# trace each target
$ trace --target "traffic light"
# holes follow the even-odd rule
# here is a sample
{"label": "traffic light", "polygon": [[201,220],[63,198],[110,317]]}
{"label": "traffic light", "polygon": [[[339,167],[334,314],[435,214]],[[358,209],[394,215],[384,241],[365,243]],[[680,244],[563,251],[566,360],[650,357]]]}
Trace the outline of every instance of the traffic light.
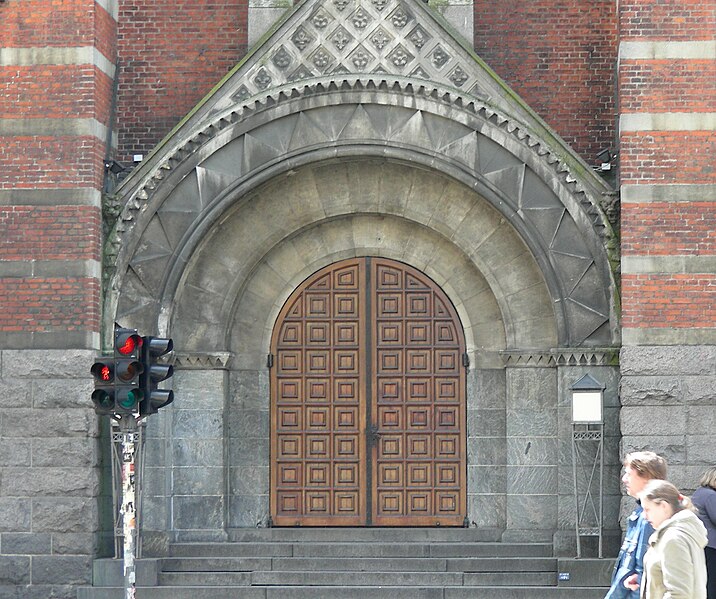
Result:
{"label": "traffic light", "polygon": [[173,350],[173,339],[146,336],[142,338],[142,362],[143,370],[140,376],[143,397],[140,408],[140,414],[144,416],[154,414],[161,408],[170,404],[174,398],[173,390],[158,389],[158,383],[167,379],[173,375],[173,367],[170,365],[157,363],[157,359]]}
{"label": "traffic light", "polygon": [[114,413],[114,359],[99,357],[93,365],[91,369],[91,373],[94,377],[95,387],[91,397],[94,405],[95,412],[100,415],[108,415]]}
{"label": "traffic light", "polygon": [[143,368],[141,360],[143,340],[137,333],[137,329],[128,329],[116,328],[114,338],[114,413],[121,415],[138,414],[140,404],[143,394],[140,382],[140,378]]}

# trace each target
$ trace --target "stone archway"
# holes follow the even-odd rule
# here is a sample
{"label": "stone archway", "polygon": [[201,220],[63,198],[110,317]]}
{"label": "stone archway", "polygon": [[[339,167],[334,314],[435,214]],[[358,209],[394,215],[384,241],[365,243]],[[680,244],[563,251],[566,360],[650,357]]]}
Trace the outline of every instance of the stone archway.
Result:
{"label": "stone archway", "polygon": [[[605,185],[514,94],[434,21],[429,9],[420,2],[359,3],[367,19],[342,14],[343,3],[300,3],[266,42],[230,75],[117,191],[123,208],[107,253],[106,327],[115,321],[172,336],[183,355],[175,382],[195,403],[173,405],[157,436],[184,449],[157,466],[169,481],[157,499],[173,506],[155,530],[179,535],[266,524],[268,517],[269,410],[266,362],[273,324],[287,298],[311,273],[342,259],[373,256],[399,260],[430,276],[451,300],[463,325],[470,366],[467,389],[468,459],[474,485],[467,492],[468,516],[480,527],[550,538],[569,517],[569,502],[556,491],[562,430],[564,374],[556,369],[565,352],[587,352],[618,343],[616,287],[610,264],[611,229],[598,204]],[[391,40],[371,73],[351,73],[347,67],[317,73],[313,50],[333,43],[327,22],[359,30],[367,21],[381,27]],[[422,66],[407,74],[401,69],[410,46]],[[200,459],[211,463],[212,477],[194,464]],[[425,40],[439,40],[441,61]],[[345,58],[358,57],[355,37]],[[201,480],[181,480],[193,468]],[[522,486],[534,474],[540,485]],[[519,521],[526,507],[534,519]],[[196,505],[212,505],[202,514]]]}

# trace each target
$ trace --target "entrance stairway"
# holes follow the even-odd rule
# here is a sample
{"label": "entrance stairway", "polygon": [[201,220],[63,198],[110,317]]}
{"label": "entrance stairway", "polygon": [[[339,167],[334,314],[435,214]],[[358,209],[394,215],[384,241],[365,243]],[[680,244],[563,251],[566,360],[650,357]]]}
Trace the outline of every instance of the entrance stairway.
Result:
{"label": "entrance stairway", "polygon": [[[137,564],[137,599],[466,599],[548,599],[552,597],[575,599],[602,599],[611,560],[583,560],[577,569],[584,572],[586,562],[594,562],[594,571],[558,584],[558,572],[566,565],[552,555],[552,544],[480,542],[476,529],[346,529],[273,529],[236,529],[228,543],[180,543],[170,546],[170,557],[139,560]],[[120,599],[124,598],[121,560],[96,560],[94,586],[79,588],[77,599]]]}

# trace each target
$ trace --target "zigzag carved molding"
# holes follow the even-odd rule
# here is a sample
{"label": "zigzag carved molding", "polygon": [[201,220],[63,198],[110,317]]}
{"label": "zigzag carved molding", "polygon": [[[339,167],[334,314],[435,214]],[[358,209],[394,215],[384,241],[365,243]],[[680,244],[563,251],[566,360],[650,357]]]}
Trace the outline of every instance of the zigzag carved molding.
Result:
{"label": "zigzag carved molding", "polygon": [[618,366],[619,350],[615,348],[588,351],[582,350],[560,349],[541,352],[537,351],[530,352],[508,351],[501,351],[500,355],[505,366],[512,367],[542,367],[575,366]]}

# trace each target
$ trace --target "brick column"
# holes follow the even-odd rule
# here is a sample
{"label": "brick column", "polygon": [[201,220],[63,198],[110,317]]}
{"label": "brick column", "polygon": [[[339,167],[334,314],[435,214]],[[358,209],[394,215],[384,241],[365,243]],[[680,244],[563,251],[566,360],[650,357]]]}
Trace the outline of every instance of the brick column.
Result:
{"label": "brick column", "polygon": [[75,597],[75,586],[91,582],[91,560],[100,546],[99,422],[91,408],[89,366],[99,345],[101,268],[101,201],[115,59],[116,20],[111,0],[67,0],[51,3],[35,0],[6,0],[0,4],[0,83],[0,266],[0,450],[0,585],[28,586],[27,596]]}
{"label": "brick column", "polygon": [[711,3],[677,0],[656,3],[650,0],[630,0],[620,3],[619,93],[620,99],[620,169],[622,217],[622,287],[623,347],[621,359],[623,452],[647,447],[663,454],[669,460],[669,479],[687,491],[696,487],[699,476],[716,454],[716,442],[712,434],[716,426],[716,205],[716,174],[713,167],[716,154],[716,14]]}

